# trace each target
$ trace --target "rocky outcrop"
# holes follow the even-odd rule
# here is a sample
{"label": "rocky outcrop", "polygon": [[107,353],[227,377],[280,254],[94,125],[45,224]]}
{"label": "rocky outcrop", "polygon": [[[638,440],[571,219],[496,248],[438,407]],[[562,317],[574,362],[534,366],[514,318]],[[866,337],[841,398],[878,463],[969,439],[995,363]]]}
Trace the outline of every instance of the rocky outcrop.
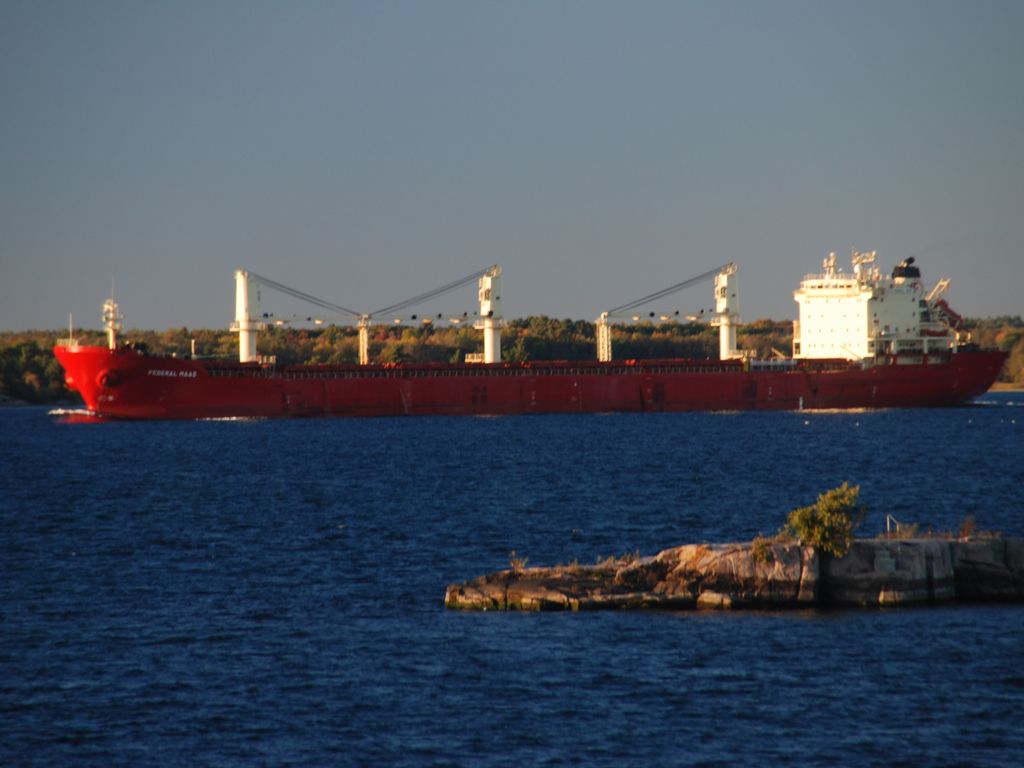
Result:
{"label": "rocky outcrop", "polygon": [[879,606],[925,604],[953,601],[956,596],[954,585],[954,550],[956,542],[937,540],[910,540],[900,541],[876,540],[862,541],[854,542],[846,556],[839,558],[824,558],[823,602],[836,605]]}
{"label": "rocky outcrop", "polygon": [[719,604],[738,607],[749,605],[785,605],[812,604],[816,601],[819,566],[819,558],[814,550],[796,545],[778,545],[766,547],[761,556],[755,556],[751,544],[727,544],[723,545],[688,545],[665,550],[654,557],[625,564],[616,571],[615,580],[617,585],[635,590],[645,590],[698,606]]}
{"label": "rocky outcrop", "polygon": [[992,538],[957,542],[954,551],[954,574],[955,590],[958,598],[967,601],[1013,601],[1024,600],[1024,539],[1011,539]]}
{"label": "rocky outcrop", "polygon": [[448,608],[478,610],[580,610],[633,608],[700,609],[807,607],[824,605],[895,606],[960,601],[1012,600],[1024,602],[1024,539],[989,538],[961,541],[929,539],[896,541],[881,539],[857,540],[844,558],[833,558],[797,544],[766,544],[756,548],[750,544],[688,545],[667,549],[652,557],[608,561],[591,567],[578,565],[504,570],[447,587],[445,602]]}

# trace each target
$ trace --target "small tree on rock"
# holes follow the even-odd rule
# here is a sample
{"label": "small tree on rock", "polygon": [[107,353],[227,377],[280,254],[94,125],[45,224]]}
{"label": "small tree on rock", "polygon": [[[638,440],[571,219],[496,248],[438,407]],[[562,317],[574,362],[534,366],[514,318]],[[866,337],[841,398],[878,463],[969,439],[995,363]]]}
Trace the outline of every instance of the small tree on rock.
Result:
{"label": "small tree on rock", "polygon": [[853,541],[855,529],[862,523],[867,511],[865,507],[858,503],[859,486],[851,486],[845,481],[841,486],[820,494],[815,504],[795,509],[790,512],[783,532],[795,536],[804,546],[811,546],[837,557],[843,557],[848,551]]}

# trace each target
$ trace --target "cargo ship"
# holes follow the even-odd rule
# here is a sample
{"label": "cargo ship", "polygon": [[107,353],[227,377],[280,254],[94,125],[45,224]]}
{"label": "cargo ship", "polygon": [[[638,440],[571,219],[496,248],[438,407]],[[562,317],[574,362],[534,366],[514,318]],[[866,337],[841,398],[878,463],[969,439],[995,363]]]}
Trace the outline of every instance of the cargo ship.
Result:
{"label": "cargo ship", "polygon": [[943,279],[927,291],[913,257],[904,260],[886,275],[876,265],[876,253],[853,253],[851,273],[836,267],[835,253],[828,256],[820,273],[807,275],[793,295],[800,309],[794,327],[792,356],[760,359],[736,346],[739,311],[736,265],[729,263],[700,277],[714,277],[716,307],[709,320],[719,328],[719,359],[615,360],[612,351],[610,324],[640,317],[629,313],[649,298],[602,313],[596,322],[597,360],[502,362],[500,266],[476,273],[484,351],[460,363],[372,363],[369,359],[369,315],[359,317],[360,363],[286,365],[258,354],[258,336],[267,319],[259,310],[260,286],[284,287],[243,269],[236,270],[236,317],[231,329],[239,334],[238,360],[154,355],[117,337],[124,327],[113,299],[103,304],[107,346],[81,346],[71,338],[54,347],[68,387],[80,394],[90,412],[98,416],[123,419],[190,419],[240,417],[483,415],[671,411],[718,411],[935,407],[960,405],[985,392],[996,379],[1007,357],[1002,351],[978,349],[961,330],[961,319],[942,297],[950,283]]}

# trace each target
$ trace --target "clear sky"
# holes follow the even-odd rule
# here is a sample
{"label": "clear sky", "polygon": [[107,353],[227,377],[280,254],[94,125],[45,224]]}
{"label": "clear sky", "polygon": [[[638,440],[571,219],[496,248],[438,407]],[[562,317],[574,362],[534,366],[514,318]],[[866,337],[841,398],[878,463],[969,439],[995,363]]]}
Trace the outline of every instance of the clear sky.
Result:
{"label": "clear sky", "polygon": [[[340,2],[0,0],[0,329],[60,328],[72,311],[79,326],[100,328],[99,309],[112,284],[131,328],[224,327],[233,318],[233,270],[240,265],[339,304],[368,312],[496,263],[504,266],[504,315],[586,318],[731,260],[738,262],[743,320],[794,317],[793,288],[833,249],[847,265],[850,249],[878,250],[884,267],[916,254],[927,282],[949,276],[951,306],[973,317],[1024,312],[1024,1],[761,2],[713,1]],[[707,283],[651,308],[694,310],[712,305]],[[474,309],[473,287],[441,301],[438,310]],[[284,311],[293,304],[265,294],[265,309]]]}

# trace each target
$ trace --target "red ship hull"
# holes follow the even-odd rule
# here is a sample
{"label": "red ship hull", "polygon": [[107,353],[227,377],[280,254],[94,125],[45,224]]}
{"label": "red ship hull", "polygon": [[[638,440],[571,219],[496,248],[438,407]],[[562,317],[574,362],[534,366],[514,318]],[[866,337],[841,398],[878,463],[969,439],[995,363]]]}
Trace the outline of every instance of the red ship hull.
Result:
{"label": "red ship hull", "polygon": [[1007,354],[997,351],[968,351],[913,360],[890,360],[868,367],[842,361],[723,362],[696,360],[474,364],[391,364],[360,366],[279,366],[152,356],[127,348],[57,347],[53,350],[65,370],[68,387],[80,393],[88,409],[99,416],[142,419],[245,417],[426,415],[486,415],[542,413],[831,409],[953,406],[986,392],[998,376]]}

